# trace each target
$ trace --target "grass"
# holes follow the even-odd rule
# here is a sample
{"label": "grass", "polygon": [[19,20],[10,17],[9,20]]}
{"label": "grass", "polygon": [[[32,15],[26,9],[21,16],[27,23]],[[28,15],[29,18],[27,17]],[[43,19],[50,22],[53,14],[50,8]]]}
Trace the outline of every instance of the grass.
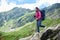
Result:
{"label": "grass", "polygon": [[9,20],[7,23],[6,21],[2,27],[0,27],[0,31],[8,31],[6,32],[10,31],[10,28],[12,28],[14,24],[13,25],[14,20]]}
{"label": "grass", "polygon": [[54,19],[46,18],[45,22],[44,20],[43,23],[44,25],[45,23],[46,27],[47,27],[59,24],[60,23],[60,19],[58,18],[59,19]]}
{"label": "grass", "polygon": [[[36,27],[36,21],[28,23],[27,24],[23,26],[18,28],[14,31],[2,34],[1,35],[3,40],[18,40],[18,39],[26,37],[31,35],[36,31],[34,30]],[[59,24],[60,23],[60,19],[52,19],[48,18],[44,21],[43,22],[42,24],[45,24],[46,26],[47,27]],[[1,31],[1,33],[2,33],[2,32]]]}
{"label": "grass", "polygon": [[[34,30],[33,29],[35,26],[35,22],[32,22],[24,26],[22,27],[24,28],[19,29],[19,28],[16,30],[12,32],[10,32],[6,34],[4,34],[3,39],[6,40],[17,40],[17,39],[29,36],[32,34],[33,34]],[[32,26],[32,24],[33,24],[33,25]]]}

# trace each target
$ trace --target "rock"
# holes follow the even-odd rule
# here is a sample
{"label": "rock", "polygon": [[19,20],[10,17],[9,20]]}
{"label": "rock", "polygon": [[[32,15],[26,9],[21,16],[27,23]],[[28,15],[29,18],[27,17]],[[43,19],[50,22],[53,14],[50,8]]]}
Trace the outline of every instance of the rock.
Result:
{"label": "rock", "polygon": [[60,31],[60,25],[57,25],[57,26],[53,28],[51,27],[53,29],[48,29],[42,34],[41,39],[42,40],[49,40],[47,39],[52,40],[59,40],[60,38],[60,33],[59,35]]}
{"label": "rock", "polygon": [[40,35],[38,34],[41,34],[37,32],[38,33],[33,34],[35,35],[29,40],[40,40]]}
{"label": "rock", "polygon": [[49,37],[53,32],[51,29],[48,29],[47,31],[42,34],[41,39],[42,40],[47,40]]}
{"label": "rock", "polygon": [[60,40],[60,33],[59,31],[57,38],[57,40]]}

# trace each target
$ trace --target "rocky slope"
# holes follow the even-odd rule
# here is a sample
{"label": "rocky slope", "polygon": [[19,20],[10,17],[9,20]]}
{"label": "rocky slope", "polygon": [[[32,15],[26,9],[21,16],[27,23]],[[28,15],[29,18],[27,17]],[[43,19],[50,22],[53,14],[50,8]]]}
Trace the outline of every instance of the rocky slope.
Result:
{"label": "rocky slope", "polygon": [[[40,33],[36,33],[28,37],[20,39],[18,40],[60,40],[60,24],[56,25],[52,26],[54,27],[50,27],[46,28],[46,26]],[[44,32],[44,30],[45,30],[45,31]]]}

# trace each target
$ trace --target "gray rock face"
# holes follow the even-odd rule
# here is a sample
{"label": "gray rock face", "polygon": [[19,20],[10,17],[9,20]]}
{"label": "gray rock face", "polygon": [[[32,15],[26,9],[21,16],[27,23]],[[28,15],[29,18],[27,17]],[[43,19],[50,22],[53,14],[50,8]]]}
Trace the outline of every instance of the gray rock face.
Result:
{"label": "gray rock face", "polygon": [[59,31],[57,38],[59,40],[60,40],[60,33]]}
{"label": "gray rock face", "polygon": [[60,24],[58,25],[57,26],[52,28],[51,26],[52,29],[49,29],[44,32],[41,37],[41,40],[59,40],[60,38]]}
{"label": "gray rock face", "polygon": [[29,40],[40,40],[40,33],[36,32],[38,33],[33,34],[35,35]]}

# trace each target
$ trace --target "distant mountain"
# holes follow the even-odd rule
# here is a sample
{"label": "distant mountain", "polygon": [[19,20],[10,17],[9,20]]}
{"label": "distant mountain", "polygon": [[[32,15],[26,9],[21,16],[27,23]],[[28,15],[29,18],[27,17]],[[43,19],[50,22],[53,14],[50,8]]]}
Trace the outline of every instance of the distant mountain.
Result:
{"label": "distant mountain", "polygon": [[51,12],[56,10],[54,9],[59,9],[60,7],[60,3],[56,3],[52,5],[45,8],[44,8],[47,12]]}
{"label": "distant mountain", "polygon": [[[32,12],[31,11],[30,9],[20,8],[16,7],[11,10],[6,12],[0,12],[0,14],[6,17],[5,20],[13,19],[14,17],[14,19],[19,17],[23,15],[28,12]],[[8,17],[10,18],[7,18]]]}
{"label": "distant mountain", "polygon": [[29,13],[33,11],[29,9],[28,9],[15,7],[15,8],[12,9],[12,10],[4,12],[0,12],[0,25],[2,26],[4,24],[4,20],[7,21],[11,20],[12,19],[17,19],[22,16],[26,14],[27,13]]}
{"label": "distant mountain", "polygon": [[46,15],[54,19],[56,18],[60,18],[60,3],[55,3],[57,4],[54,4],[43,9],[46,11]]}

